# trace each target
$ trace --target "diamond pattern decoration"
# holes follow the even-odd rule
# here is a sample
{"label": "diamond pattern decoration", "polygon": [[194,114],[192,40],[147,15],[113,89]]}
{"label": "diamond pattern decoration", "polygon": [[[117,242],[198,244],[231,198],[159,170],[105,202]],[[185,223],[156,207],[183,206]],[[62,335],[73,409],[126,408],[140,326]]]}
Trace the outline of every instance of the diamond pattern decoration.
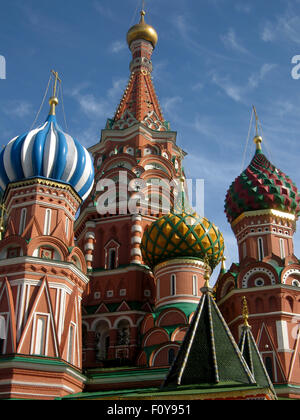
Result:
{"label": "diamond pattern decoration", "polygon": [[194,214],[193,215],[185,213],[181,214],[171,213],[160,218],[147,228],[144,233],[141,248],[144,261],[149,267],[153,268],[158,264],[173,258],[184,257],[191,257],[203,259],[208,255],[210,267],[214,268],[220,261],[224,252],[224,240],[222,235],[217,227],[206,219]]}
{"label": "diamond pattern decoration", "polygon": [[270,162],[261,151],[257,151],[252,161],[248,167],[232,184],[227,193],[225,204],[225,212],[230,223],[231,223],[243,213],[249,211],[273,209],[293,214],[297,217],[300,215],[300,195],[297,188],[290,178],[274,166]]}

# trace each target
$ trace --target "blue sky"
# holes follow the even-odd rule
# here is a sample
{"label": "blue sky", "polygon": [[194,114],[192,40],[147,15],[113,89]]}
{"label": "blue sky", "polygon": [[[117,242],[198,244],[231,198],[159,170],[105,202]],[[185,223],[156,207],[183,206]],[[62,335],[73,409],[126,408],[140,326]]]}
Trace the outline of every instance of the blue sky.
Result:
{"label": "blue sky", "polygon": [[[237,259],[236,243],[223,211],[226,192],[231,183],[249,163],[254,153],[253,130],[247,148],[246,143],[253,103],[255,105],[263,128],[265,153],[277,167],[286,172],[300,188],[299,162],[300,104],[300,81],[292,78],[292,57],[300,54],[300,0],[147,0],[146,5],[146,21],[155,27],[160,38],[153,57],[155,87],[166,118],[171,124],[171,129],[178,132],[178,143],[189,154],[184,163],[187,177],[205,179],[205,215],[219,226],[224,235],[227,247],[228,266]],[[50,2],[45,0],[1,0],[0,31],[0,54],[6,58],[7,80],[0,80],[0,144],[5,145],[12,138],[31,128],[44,95],[51,68],[57,70],[63,79],[64,103],[68,132],[86,146],[91,146],[98,142],[107,118],[112,117],[128,81],[131,56],[125,40],[128,28],[138,21],[142,0],[54,0]],[[48,111],[47,102],[39,115],[37,125],[45,121]],[[300,237],[298,232],[295,236],[296,255],[300,255]],[[63,112],[60,106],[58,116],[61,126],[65,127]]]}

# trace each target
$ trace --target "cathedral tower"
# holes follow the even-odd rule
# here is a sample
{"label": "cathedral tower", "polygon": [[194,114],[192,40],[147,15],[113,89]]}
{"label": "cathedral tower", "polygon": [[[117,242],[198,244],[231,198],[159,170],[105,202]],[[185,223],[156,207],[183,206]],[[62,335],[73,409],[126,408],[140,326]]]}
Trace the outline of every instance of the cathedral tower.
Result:
{"label": "cathedral tower", "polygon": [[299,395],[300,373],[299,344],[300,284],[300,266],[298,258],[294,254],[293,237],[300,212],[300,195],[297,188],[288,176],[274,166],[262,152],[262,138],[257,131],[254,141],[256,145],[256,152],[250,164],[231,186],[226,196],[225,211],[237,240],[239,252],[239,263],[235,264],[226,272],[221,273],[216,286],[218,304],[237,341],[241,332],[240,304],[242,295],[247,297],[251,315],[248,320],[269,374],[276,387],[278,394],[293,396]]}
{"label": "cathedral tower", "polygon": [[127,40],[132,56],[129,81],[113,118],[108,120],[105,128],[102,133],[100,142],[89,149],[93,156],[95,172],[95,185],[90,196],[84,205],[75,226],[75,232],[80,249],[84,249],[90,280],[88,292],[84,300],[85,311],[83,318],[85,332],[83,350],[86,366],[101,366],[114,363],[131,362],[135,360],[140,343],[139,324],[146,314],[151,312],[155,298],[155,283],[153,275],[143,260],[140,247],[144,230],[163,213],[168,212],[173,201],[173,191],[180,173],[181,158],[184,153],[176,144],[176,133],[170,130],[169,122],[165,121],[153,84],[151,58],[158,39],[156,31],[145,22],[145,12],[141,11],[140,22],[128,31]]}
{"label": "cathedral tower", "polygon": [[77,210],[92,188],[94,180],[93,165],[88,152],[74,139],[60,128],[56,120],[55,109],[58,103],[56,96],[56,85],[59,78],[55,72],[55,85],[49,116],[43,125],[9,142],[0,155],[1,166],[0,183],[3,194],[3,215],[2,239],[0,243],[0,315],[5,326],[5,340],[1,336],[0,395],[4,398],[53,398],[81,391],[83,387],[81,344],[82,331],[81,322],[81,305],[82,295],[89,282],[84,254],[75,246],[73,228]]}

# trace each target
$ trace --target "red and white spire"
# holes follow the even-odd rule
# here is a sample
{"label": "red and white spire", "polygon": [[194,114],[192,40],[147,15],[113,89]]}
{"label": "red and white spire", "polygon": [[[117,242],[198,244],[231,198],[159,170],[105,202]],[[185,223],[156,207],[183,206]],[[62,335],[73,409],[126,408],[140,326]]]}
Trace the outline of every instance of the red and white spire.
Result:
{"label": "red and white spire", "polygon": [[142,10],[140,23],[132,27],[128,32],[127,37],[127,41],[132,54],[132,60],[130,64],[130,71],[131,73],[129,81],[115,115],[111,127],[113,129],[123,129],[140,122],[152,129],[156,131],[166,131],[170,128],[164,118],[154,87],[151,74],[153,69],[151,60],[152,54],[158,39],[156,31],[150,25],[146,24],[144,18],[145,12]]}

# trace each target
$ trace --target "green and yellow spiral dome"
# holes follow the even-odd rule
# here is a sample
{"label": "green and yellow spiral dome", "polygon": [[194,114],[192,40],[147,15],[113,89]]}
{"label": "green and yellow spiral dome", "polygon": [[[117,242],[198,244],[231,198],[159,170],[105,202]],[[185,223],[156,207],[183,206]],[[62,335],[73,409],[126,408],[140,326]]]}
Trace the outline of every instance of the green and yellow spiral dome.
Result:
{"label": "green and yellow spiral dome", "polygon": [[222,259],[224,252],[224,240],[222,234],[216,226],[205,218],[199,217],[196,213],[192,214],[185,213],[179,214],[171,213],[162,217],[147,227],[144,233],[141,246],[142,254],[145,264],[152,268],[161,263],[168,260],[181,257],[191,257],[203,260],[207,257],[210,266],[213,270]]}

